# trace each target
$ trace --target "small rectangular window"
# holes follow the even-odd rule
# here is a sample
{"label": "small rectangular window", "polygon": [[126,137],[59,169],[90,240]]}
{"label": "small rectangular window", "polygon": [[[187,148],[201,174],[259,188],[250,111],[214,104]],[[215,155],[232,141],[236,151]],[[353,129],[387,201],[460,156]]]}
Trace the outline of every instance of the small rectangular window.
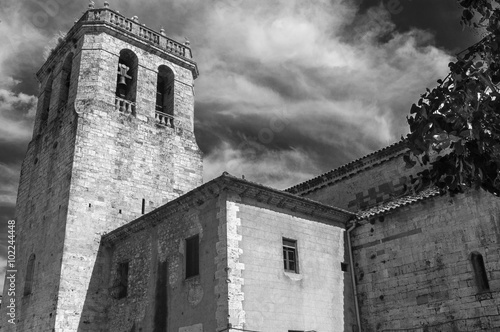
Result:
{"label": "small rectangular window", "polygon": [[297,246],[297,242],[298,241],[289,239],[283,238],[283,254],[284,266],[284,270],[288,272],[298,273],[298,265]]}
{"label": "small rectangular window", "polygon": [[341,262],[341,271],[346,272],[348,271],[348,264],[344,262]]}
{"label": "small rectangular window", "polygon": [[199,236],[197,235],[190,238],[186,239],[186,279],[195,276],[199,275]]}

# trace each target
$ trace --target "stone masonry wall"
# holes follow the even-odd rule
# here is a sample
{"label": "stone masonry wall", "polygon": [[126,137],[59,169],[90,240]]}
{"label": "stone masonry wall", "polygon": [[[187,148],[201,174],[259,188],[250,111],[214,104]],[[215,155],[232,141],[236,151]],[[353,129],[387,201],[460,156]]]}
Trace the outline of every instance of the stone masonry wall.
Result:
{"label": "stone masonry wall", "polygon": [[[268,331],[280,331],[313,329],[320,331],[352,331],[351,327],[343,326],[345,281],[341,266],[344,255],[344,228],[294,215],[290,212],[247,197],[242,198],[230,190],[213,186],[206,192],[215,192],[218,197],[206,199],[206,195],[197,195],[198,189],[189,194],[198,207],[173,213],[168,211],[183,205],[173,201],[132,223],[146,228],[138,231],[128,231],[129,224],[105,237],[127,234],[125,238],[115,239],[113,247],[100,251],[108,255],[110,275],[106,284],[108,294],[113,294],[113,286],[118,278],[118,264],[128,261],[129,267],[127,297],[115,300],[110,295],[106,331],[150,331],[157,330],[173,332],[234,331],[241,329]],[[200,239],[199,261],[200,275],[185,280],[185,240],[198,234]],[[282,237],[298,239],[299,274],[283,272]],[[159,271],[161,264],[166,264],[164,282]],[[166,300],[158,301],[158,291],[164,291]],[[92,279],[103,280],[102,276],[94,275]],[[163,319],[164,325],[159,325],[159,316]],[[161,287],[166,284],[166,291]]]}
{"label": "stone masonry wall", "polygon": [[[233,226],[235,232],[239,237],[234,238],[240,249],[237,261],[231,269],[239,278],[231,279],[231,286],[235,282],[241,285],[241,294],[235,293],[233,305],[242,304],[243,315],[234,320],[233,323],[243,324],[243,328],[250,330],[284,332],[292,330],[341,331],[352,331],[350,326],[345,326],[344,317],[344,289],[347,275],[341,269],[341,264],[344,260],[344,228],[323,223],[267,207],[263,204],[248,198],[238,199],[232,198],[233,209],[238,219]],[[297,241],[298,264],[299,273],[285,272],[283,260],[283,237]],[[232,313],[229,320],[233,319]]]}
{"label": "stone masonry wall", "polygon": [[[499,313],[500,297],[500,206],[498,198],[483,192],[472,192],[452,198],[445,196],[432,198],[398,210],[381,218],[374,218],[355,229],[353,233],[355,269],[361,308],[363,331],[419,331],[423,332],[444,331],[500,331],[500,317]],[[480,292],[471,261],[472,251],[483,255],[490,291]]]}
{"label": "stone masonry wall", "polygon": [[306,194],[303,196],[326,204],[350,210],[355,212],[377,204],[399,195],[405,190],[405,185],[408,181],[408,175],[417,173],[417,168],[413,169],[406,169],[405,164],[401,157],[397,157],[381,164],[376,165],[366,170]]}
{"label": "stone masonry wall", "polygon": [[[218,234],[218,225],[216,199],[212,199],[199,208],[182,211],[173,215],[165,215],[162,208],[143,217],[142,222],[158,225],[136,233],[125,239],[119,241],[111,250],[111,278],[105,287],[111,287],[116,277],[118,263],[129,262],[128,293],[127,298],[113,299],[109,295],[108,322],[106,331],[193,331],[216,331],[215,315],[216,307],[215,287],[216,261],[216,243],[221,241]],[[199,234],[200,275],[185,279],[185,239]],[[166,264],[165,278],[161,280],[160,268],[162,264]],[[157,297],[161,289],[165,292],[164,297]]]}
{"label": "stone masonry wall", "polygon": [[[40,95],[32,140],[29,144],[22,166],[16,208],[16,297],[16,326],[5,321],[9,318],[6,314],[7,304],[11,300],[4,288],[4,303],[0,311],[2,331],[51,331],[55,320],[64,237],[65,224],[67,211],[73,158],[76,119],[73,104],[78,83],[73,80],[70,90],[68,103],[60,104],[60,86],[62,61],[54,63],[50,73],[41,73]],[[51,100],[48,118],[42,121],[41,115],[46,78],[51,74],[53,78]],[[24,296],[25,283],[28,260],[32,253],[36,255],[31,294]],[[60,58],[64,59],[74,45],[68,45],[60,51]],[[78,76],[78,59],[73,60],[72,75]]]}
{"label": "stone masonry wall", "polygon": [[[498,198],[479,192],[472,192],[466,195],[459,195],[454,198],[444,197],[433,198],[421,203],[400,209],[380,218],[372,218],[354,231],[352,239],[354,250],[355,274],[360,301],[363,331],[463,331],[500,330],[497,317],[499,272],[498,258],[499,250]],[[345,179],[307,194],[306,197],[355,211],[369,207],[398,196],[401,192],[410,174],[416,173],[419,169],[406,169],[401,157],[385,162]],[[479,295],[470,257],[473,251],[481,254],[484,258],[491,291]]]}
{"label": "stone masonry wall", "polygon": [[[81,64],[76,101],[78,121],[67,224],[65,232],[65,246],[62,262],[64,268],[61,274],[56,331],[74,331],[78,325],[81,330],[96,331],[105,323],[106,316],[102,309],[106,304],[106,293],[96,282],[95,289],[88,289],[94,268],[106,266],[104,262],[97,260],[100,236],[140,216],[143,204],[146,213],[201,184],[201,154],[197,146],[190,126],[172,128],[159,125],[155,122],[156,75],[158,67],[163,64],[170,66],[175,74],[175,115],[192,123],[193,111],[193,78],[191,72],[160,57],[105,33],[84,35],[79,42]],[[115,108],[116,70],[121,49],[129,49],[137,55],[139,64],[137,81],[136,114],[125,114]],[[92,317],[85,325],[81,325],[83,317]],[[85,313],[83,306],[85,300],[86,306]]]}

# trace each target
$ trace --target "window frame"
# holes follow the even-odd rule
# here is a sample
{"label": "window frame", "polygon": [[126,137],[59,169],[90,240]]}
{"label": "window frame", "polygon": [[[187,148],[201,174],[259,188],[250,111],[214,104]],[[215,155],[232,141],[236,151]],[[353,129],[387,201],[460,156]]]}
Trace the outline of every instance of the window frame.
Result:
{"label": "window frame", "polygon": [[156,88],[155,109],[157,111],[174,117],[175,99],[175,95],[174,91],[175,85],[175,74],[173,70],[168,66],[163,64],[158,67]]}
{"label": "window frame", "polygon": [[[139,60],[136,53],[129,49],[125,48],[120,51],[117,63],[116,83],[115,92],[115,97],[129,102],[135,103],[137,96],[138,74],[139,64]],[[131,78],[125,77],[125,86],[123,87],[120,83],[121,79],[120,78],[121,74],[119,72],[122,64],[128,68],[126,74]]]}
{"label": "window frame", "polygon": [[[298,246],[297,243],[299,241],[292,239],[283,237],[282,239],[283,259],[283,263],[284,271],[290,273],[294,273],[298,274],[299,272]],[[293,259],[289,258],[291,253],[293,253]],[[290,265],[293,264],[293,266]]]}

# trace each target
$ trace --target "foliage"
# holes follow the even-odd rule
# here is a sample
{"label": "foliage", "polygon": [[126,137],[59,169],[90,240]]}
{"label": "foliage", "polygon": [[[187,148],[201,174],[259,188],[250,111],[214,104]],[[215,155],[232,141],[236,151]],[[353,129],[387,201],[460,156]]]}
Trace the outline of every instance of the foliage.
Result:
{"label": "foliage", "polygon": [[44,49],[43,56],[44,61],[46,61],[52,54],[64,41],[66,37],[66,34],[60,31],[57,31],[54,36],[49,40]]}
{"label": "foliage", "polygon": [[450,73],[444,80],[438,80],[438,86],[432,90],[427,89],[418,102],[412,106],[408,120],[410,131],[407,140],[409,150],[404,157],[408,167],[415,166],[416,160],[426,167],[416,182],[417,187],[435,184],[443,191],[452,194],[462,192],[468,188],[482,188],[496,195],[500,195],[500,96],[498,84],[500,80],[500,0],[460,0],[460,4],[463,8],[461,24],[483,30],[487,33],[482,40],[458,54],[455,62],[449,63]]}

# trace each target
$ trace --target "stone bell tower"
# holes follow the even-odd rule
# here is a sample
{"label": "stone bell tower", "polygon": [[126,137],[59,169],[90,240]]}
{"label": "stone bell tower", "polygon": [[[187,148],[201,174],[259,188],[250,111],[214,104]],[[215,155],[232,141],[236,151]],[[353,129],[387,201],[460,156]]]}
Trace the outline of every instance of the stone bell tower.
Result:
{"label": "stone bell tower", "polygon": [[[167,38],[162,28],[158,33],[140,23],[137,17],[127,18],[115,11],[105,1],[104,8],[94,8],[93,3],[53,51],[37,74],[40,85],[40,91],[34,130],[22,167],[16,210],[16,293],[10,297],[5,286],[1,314],[2,331],[100,331],[99,324],[105,317],[100,305],[103,295],[91,283],[91,277],[104,268],[106,262],[97,256],[101,235],[118,227],[200,185],[202,181],[202,159],[193,132],[194,99],[193,82],[199,73],[189,46]],[[8,323],[8,301],[15,301],[15,324]],[[84,304],[91,314],[82,315]]]}

